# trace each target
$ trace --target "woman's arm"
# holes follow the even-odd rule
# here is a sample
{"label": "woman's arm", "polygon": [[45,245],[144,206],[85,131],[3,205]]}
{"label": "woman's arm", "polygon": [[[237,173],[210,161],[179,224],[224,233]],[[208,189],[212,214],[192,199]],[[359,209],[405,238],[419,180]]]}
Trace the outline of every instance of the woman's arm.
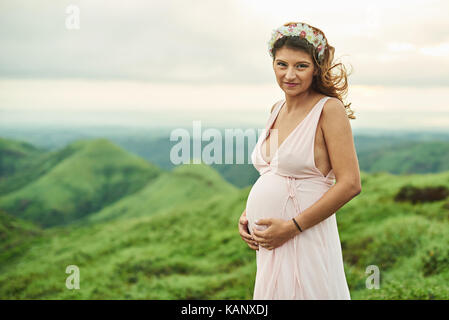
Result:
{"label": "woman's arm", "polygon": [[[361,192],[360,170],[354,144],[351,127],[343,104],[337,99],[328,99],[323,108],[322,115],[322,129],[328,150],[332,168],[336,178],[336,182],[319,200],[295,217],[295,219],[303,231],[319,223],[329,217],[345,204]],[[300,233],[293,221],[290,221],[290,233],[292,237]]]}

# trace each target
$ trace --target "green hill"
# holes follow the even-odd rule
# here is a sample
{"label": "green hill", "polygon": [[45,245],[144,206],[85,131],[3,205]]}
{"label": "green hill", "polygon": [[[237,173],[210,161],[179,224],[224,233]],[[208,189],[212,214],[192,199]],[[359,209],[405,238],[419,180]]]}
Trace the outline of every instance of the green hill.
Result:
{"label": "green hill", "polygon": [[224,180],[218,173],[208,166],[204,164],[200,164],[190,165],[187,164],[176,167],[172,172],[161,174],[136,193],[128,196],[111,205],[104,208],[98,212],[87,217],[83,223],[90,223],[109,220],[119,218],[125,219],[150,215],[160,212],[164,212],[180,208],[180,210],[186,207],[192,208],[196,206],[202,207],[204,202],[217,195],[228,195],[237,192],[236,188]]}
{"label": "green hill", "polygon": [[[41,162],[42,166],[37,168],[39,175],[34,175],[35,179],[30,178],[30,182],[19,189],[1,196],[0,201],[0,207],[14,216],[35,222],[44,227],[70,223],[75,220],[97,211],[107,205],[112,203],[125,196],[134,193],[160,174],[160,169],[140,158],[127,152],[104,139],[82,140],[72,143],[60,151],[44,156],[49,162]],[[53,164],[52,168],[47,164]],[[12,176],[13,181],[16,176]]]}
{"label": "green hill", "polygon": [[386,171],[391,173],[398,174],[425,173],[433,173],[449,171],[449,142],[437,141],[431,142],[405,142],[401,144],[395,144],[376,149],[367,150],[358,152],[359,161],[361,170],[372,172]]}
{"label": "green hill", "polygon": [[20,161],[24,159],[32,157],[40,154],[45,151],[39,149],[28,143],[21,141],[17,141],[9,139],[5,139],[0,137],[0,177],[3,178],[9,175],[16,173],[18,167],[20,169]]}
{"label": "green hill", "polygon": [[[212,168],[206,165],[182,165],[169,172],[165,172],[101,139],[92,141],[79,141],[69,145],[72,151],[51,170],[23,187],[0,198],[0,208],[24,195],[33,196],[47,208],[57,208],[60,203],[76,208],[84,198],[96,199],[93,195],[111,190],[128,190],[110,201],[100,201],[101,206],[82,216],[64,207],[70,215],[69,225],[56,225],[43,229],[20,218],[48,218],[47,212],[35,206],[33,215],[0,213],[0,299],[252,299],[256,269],[256,254],[240,238],[237,227],[238,219],[245,207],[250,187],[238,189],[228,183]],[[394,175],[387,173],[368,173],[362,171],[362,192],[336,213],[346,273],[352,299],[449,299],[449,171],[436,174],[421,174]],[[70,265],[77,265],[80,271],[80,290],[66,289],[66,268]],[[367,289],[366,284],[368,266],[376,266],[380,273],[380,289]],[[128,183],[136,187],[131,193]],[[108,199],[109,192],[100,199]]]}
{"label": "green hill", "polygon": [[[218,193],[193,205],[169,206],[172,199],[169,193],[161,193],[159,202],[167,201],[169,209],[125,219],[112,219],[75,228],[59,227],[45,230],[44,239],[22,255],[19,260],[6,265],[0,276],[0,298],[63,299],[251,299],[256,270],[255,255],[240,238],[237,229],[237,220],[244,208],[250,187],[236,192]],[[342,245],[346,272],[352,299],[449,299],[449,228],[448,224],[449,208],[447,197],[438,201],[417,203],[395,201],[395,197],[404,186],[413,185],[421,187],[443,185],[449,189],[449,172],[432,175],[396,176],[384,173],[376,174],[363,173],[363,192],[336,213]],[[65,267],[73,264],[80,268],[80,290],[65,289]],[[380,271],[380,289],[366,289],[365,284],[367,276],[365,272],[368,265],[376,265]],[[204,167],[190,166],[196,172]],[[189,188],[184,183],[177,188]]]}
{"label": "green hill", "polygon": [[59,161],[58,157],[51,157],[49,153],[37,148],[32,145],[25,142],[12,140],[8,139],[0,138],[0,194],[4,194],[19,189],[44,174]]}

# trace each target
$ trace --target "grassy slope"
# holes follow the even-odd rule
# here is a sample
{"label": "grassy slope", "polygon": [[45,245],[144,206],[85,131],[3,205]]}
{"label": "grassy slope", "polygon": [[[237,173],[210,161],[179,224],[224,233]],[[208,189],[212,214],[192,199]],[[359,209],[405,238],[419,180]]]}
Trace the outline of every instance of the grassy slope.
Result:
{"label": "grassy slope", "polygon": [[[389,174],[363,174],[363,189],[361,194],[349,203],[337,214],[340,237],[343,249],[347,275],[353,299],[449,299],[449,293],[449,227],[448,223],[449,213],[447,207],[448,199],[430,203],[415,204],[394,202],[394,196],[402,186],[413,185],[418,187],[443,185],[449,188],[449,171],[438,174],[394,176]],[[380,290],[366,289],[365,281],[369,274],[364,274],[368,265],[376,265],[380,271]],[[435,245],[438,249],[432,249]]]}
{"label": "grassy slope", "polygon": [[[60,227],[47,230],[39,244],[35,245],[16,262],[6,266],[0,277],[0,298],[51,298],[114,299],[118,298],[149,299],[251,299],[255,275],[255,253],[244,244],[238,235],[237,222],[242,211],[250,188],[238,191],[216,193],[194,206],[189,206],[190,200],[187,196],[184,204],[165,210],[159,210],[151,215],[140,215],[127,219],[114,219],[74,229]],[[448,299],[449,260],[448,223],[449,211],[443,207],[447,200],[431,203],[414,205],[394,202],[393,197],[400,187],[409,183],[420,186],[444,184],[449,187],[449,172],[423,176],[418,175],[397,177],[387,174],[363,175],[363,192],[337,213],[340,236],[344,250],[345,269],[351,292],[352,299]],[[71,264],[79,265],[81,275],[81,290],[72,291],[65,288],[65,267]],[[365,288],[366,275],[365,270],[369,264],[378,265],[381,275],[380,290]],[[185,183],[177,187],[189,189],[189,185]],[[170,201],[169,194],[160,194],[162,203],[164,195]],[[192,183],[197,185],[196,178],[192,176]]]}
{"label": "grassy slope", "polygon": [[[0,299],[64,299],[69,298],[80,299],[251,299],[256,269],[254,252],[241,240],[237,230],[237,221],[245,206],[250,187],[239,190],[228,184],[212,169],[203,165],[184,165],[169,173],[162,172],[154,179],[143,179],[141,188],[115,202],[106,203],[102,209],[69,226],[59,226],[45,230],[0,211]],[[362,173],[362,193],[336,212],[345,263],[345,270],[353,299],[449,299],[449,284],[449,200],[421,204],[397,203],[392,200],[402,186],[410,184],[420,187],[444,185],[449,188],[449,171],[438,174],[396,176],[384,173],[376,174]],[[148,169],[148,163],[129,156],[102,139],[94,143],[82,141],[71,145],[73,151],[44,176],[17,191],[51,196],[61,188],[72,183],[99,187],[95,181],[109,172],[126,173],[126,177],[138,167],[136,176]],[[73,264],[79,266],[81,271],[81,290],[72,291],[65,288],[66,267]],[[371,264],[380,268],[380,290],[366,290],[366,268]],[[29,187],[50,180],[54,185],[47,183],[33,190]],[[107,180],[108,184],[123,178],[119,173],[117,180]],[[71,203],[79,200],[67,198]]]}
{"label": "grassy slope", "polygon": [[138,192],[124,198],[110,206],[108,206],[96,213],[87,217],[82,223],[91,223],[110,220],[119,218],[126,219],[143,216],[147,216],[161,211],[163,212],[168,211],[180,206],[194,207],[197,206],[202,207],[204,202],[216,195],[225,194],[236,191],[235,187],[228,183],[215,171],[207,165],[202,164],[198,165],[183,165],[178,167],[171,172],[162,174],[148,184]]}
{"label": "grassy slope", "polygon": [[[172,194],[163,192],[157,195],[160,201],[169,204],[170,209],[160,210],[150,215],[144,213],[130,214],[133,218],[109,220],[76,228],[60,227],[47,229],[40,242],[30,250],[24,253],[21,259],[7,265],[0,277],[0,298],[122,298],[150,298],[154,299],[199,296],[205,297],[210,294],[227,294],[220,291],[229,283],[241,283],[226,289],[232,292],[245,290],[243,285],[250,276],[247,263],[252,261],[254,257],[242,244],[235,227],[235,222],[242,209],[238,208],[243,202],[240,191],[229,185],[217,175],[204,175],[209,169],[202,166],[181,166],[166,180],[172,183],[178,181],[182,183],[172,185],[177,191],[176,205],[172,203]],[[65,288],[65,267],[72,264],[79,266],[81,271],[81,285],[83,290],[73,292]],[[229,272],[238,266],[244,266],[243,270],[248,273],[247,278],[239,280],[240,275]],[[197,198],[198,192],[202,192],[202,200],[192,205],[192,196]],[[242,261],[242,255],[248,257]],[[246,288],[246,293],[251,289]]]}
{"label": "grassy slope", "polygon": [[[0,200],[0,208],[18,217],[37,222],[45,227],[61,224],[65,224],[94,212],[124,196],[135,192],[160,174],[160,169],[137,156],[128,153],[103,138],[90,141],[81,140],[71,144],[59,152],[54,154],[55,158],[63,158],[63,161],[55,161],[56,165],[35,180],[20,189],[2,196]],[[69,154],[69,156],[61,157],[61,154]]]}
{"label": "grassy slope", "polygon": [[14,217],[0,210],[0,268],[5,265],[11,262],[11,261],[25,252],[43,232],[40,228],[29,222]]}

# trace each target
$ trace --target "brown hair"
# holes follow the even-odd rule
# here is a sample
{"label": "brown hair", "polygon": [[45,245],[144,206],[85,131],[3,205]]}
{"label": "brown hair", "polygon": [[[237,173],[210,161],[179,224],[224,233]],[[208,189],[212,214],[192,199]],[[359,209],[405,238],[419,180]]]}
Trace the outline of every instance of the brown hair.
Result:
{"label": "brown hair", "polygon": [[[317,28],[302,22],[321,34],[326,40],[327,45],[326,45],[324,53],[320,60],[318,60],[318,53],[314,46],[305,39],[298,36],[284,36],[276,41],[273,46],[273,63],[276,55],[276,51],[285,46],[290,49],[301,50],[309,54],[313,59],[315,67],[318,71],[318,73],[313,79],[312,84],[312,88],[316,91],[326,95],[339,99],[345,107],[347,114],[350,119],[356,119],[350,107],[351,103],[346,105],[343,101],[343,97],[347,96],[348,82],[347,78],[350,73],[348,74],[345,67],[342,63],[334,63],[334,56],[335,48],[329,44],[323,32]],[[300,22],[288,22],[283,25],[286,26],[299,23]],[[332,71],[338,67],[338,71],[335,75]]]}

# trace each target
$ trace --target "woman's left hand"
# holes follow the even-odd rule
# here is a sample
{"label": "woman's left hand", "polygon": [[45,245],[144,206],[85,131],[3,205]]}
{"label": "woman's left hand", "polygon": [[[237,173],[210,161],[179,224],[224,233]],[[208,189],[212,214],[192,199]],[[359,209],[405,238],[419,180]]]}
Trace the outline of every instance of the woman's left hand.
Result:
{"label": "woman's left hand", "polygon": [[253,234],[254,240],[258,242],[259,246],[263,247],[266,249],[271,250],[280,246],[287,241],[293,237],[292,230],[290,223],[292,221],[286,221],[282,219],[274,218],[267,218],[265,219],[260,219],[255,223],[258,225],[266,225],[269,227],[263,231],[253,228]]}

